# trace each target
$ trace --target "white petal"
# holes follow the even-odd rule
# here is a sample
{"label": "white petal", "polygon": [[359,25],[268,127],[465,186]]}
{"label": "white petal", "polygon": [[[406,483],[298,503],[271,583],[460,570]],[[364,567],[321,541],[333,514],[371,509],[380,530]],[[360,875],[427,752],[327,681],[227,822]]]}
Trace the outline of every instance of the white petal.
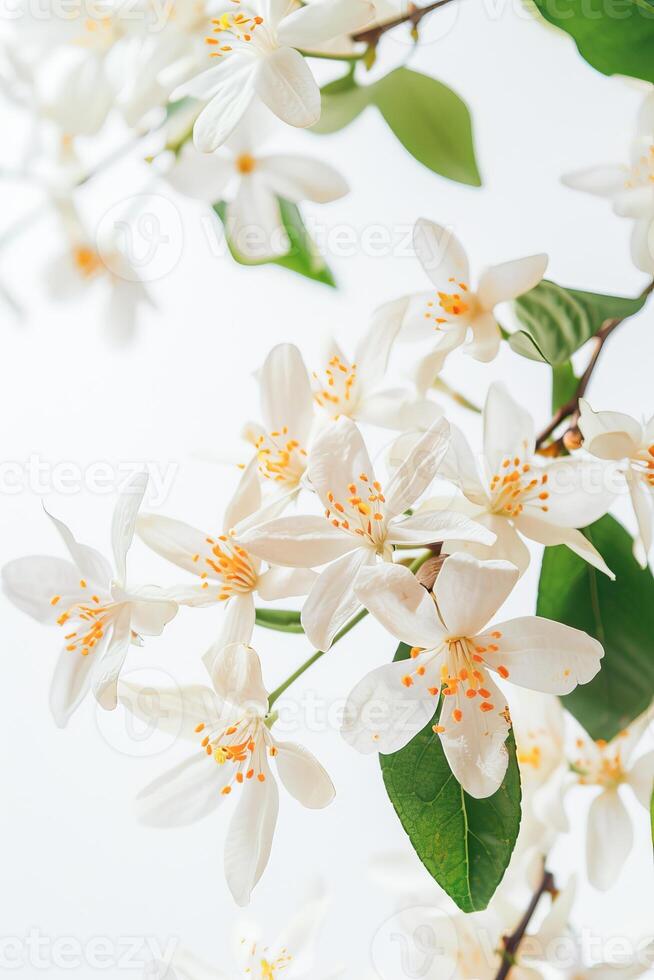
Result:
{"label": "white petal", "polygon": [[222,707],[211,687],[200,685],[191,685],[166,689],[155,689],[151,687],[140,687],[121,680],[118,687],[118,698],[121,706],[150,727],[199,744],[199,738],[196,729],[199,724],[224,718],[225,724],[232,719],[222,712]]}
{"label": "white petal", "polygon": [[360,603],[354,592],[354,583],[362,566],[375,560],[373,552],[363,548],[358,548],[349,554],[342,556],[322,571],[303,606],[301,617],[302,625],[309,640],[317,650],[325,651],[329,649],[335,636],[345,624],[359,609]]}
{"label": "white petal", "polygon": [[570,548],[573,552],[613,580],[615,576],[597,550],[585,536],[577,529],[557,527],[536,519],[523,513],[515,522],[517,529],[528,538],[548,546],[553,546],[563,544]]}
{"label": "white petal", "polygon": [[463,552],[481,560],[505,560],[516,566],[520,574],[524,574],[530,563],[530,552],[520,536],[506,517],[485,513],[474,515],[475,522],[487,527],[497,536],[494,544],[490,546],[482,545],[456,539],[444,541],[442,551],[446,554],[453,554],[457,552]]}
{"label": "white petal", "polygon": [[275,742],[277,752],[275,758],[279,775],[283,785],[290,794],[304,806],[311,809],[321,809],[330,804],[336,795],[332,781],[326,771],[309,751],[300,745],[288,742]]}
{"label": "white petal", "polygon": [[561,696],[568,694],[579,684],[588,683],[599,672],[604,651],[600,643],[586,633],[558,622],[535,616],[528,616],[501,623],[476,638],[480,647],[486,647],[483,661],[496,671],[500,665],[508,670],[508,679],[513,683],[530,689]]}
{"label": "white petal", "polygon": [[235,901],[240,906],[248,905],[253,889],[261,877],[269,859],[279,808],[279,795],[277,785],[267,766],[263,773],[265,781],[261,782],[254,778],[247,780],[239,790],[241,798],[231,821],[225,844],[224,864],[227,883]]}
{"label": "white petal", "polygon": [[654,219],[648,217],[643,219],[635,221],[632,228],[631,245],[632,260],[637,268],[651,276],[654,272]]}
{"label": "white petal", "polygon": [[580,415],[578,424],[584,438],[584,448],[593,455],[606,460],[619,460],[635,455],[639,448],[643,439],[643,426],[630,416],[615,412],[595,412],[584,398],[579,400]]}
{"label": "white petal", "polygon": [[358,481],[361,474],[365,474],[371,483],[374,479],[374,471],[365,444],[358,427],[348,418],[342,417],[324,430],[316,439],[310,454],[308,469],[309,480],[319,496],[324,507],[331,508],[330,493],[343,502],[351,495],[348,491],[348,486],[353,482]]}
{"label": "white petal", "polygon": [[385,490],[385,513],[388,519],[404,512],[415,503],[430,486],[447,451],[450,431],[449,423],[444,419],[438,419],[420,439],[414,447],[407,458],[395,471]]}
{"label": "white petal", "polygon": [[598,196],[611,198],[618,192],[623,189],[629,174],[627,166],[618,165],[605,165],[586,169],[566,175],[562,178],[562,182],[570,188]]}
{"label": "white petal", "polygon": [[[119,675],[125,661],[129,648],[131,636],[131,610],[129,604],[125,604],[113,621],[111,636],[105,650],[98,659],[97,666],[94,673],[93,688],[96,699],[102,708],[106,710],[113,710],[117,707],[118,699],[117,687]],[[95,652],[89,656],[98,656]]]}
{"label": "white petal", "polygon": [[97,658],[101,655],[109,639],[108,632],[103,639],[95,646],[92,654],[84,656],[77,650],[71,652],[65,648],[61,651],[51,683],[50,692],[50,710],[58,727],[64,728],[74,712],[80,705],[90,690],[94,670],[97,664]]}
{"label": "white petal", "polygon": [[464,542],[469,541],[478,543],[484,546],[494,545],[496,538],[494,532],[466,516],[445,510],[419,513],[400,520],[395,520],[389,525],[388,540],[393,544],[428,544],[453,539]]}
{"label": "white petal", "polygon": [[480,710],[480,698],[469,699],[458,694],[444,697],[438,726],[444,729],[439,735],[447,761],[456,779],[467,793],[476,798],[485,798],[494,794],[502,783],[508,764],[508,754],[504,745],[510,726],[506,719],[506,698],[489,677],[484,677],[484,686],[490,695],[483,703],[493,705],[492,710]]}
{"label": "white petal", "polygon": [[654,751],[650,751],[638,759],[627,774],[627,782],[633,791],[640,803],[648,810],[650,809],[652,797],[654,790]]}
{"label": "white petal", "polygon": [[273,113],[289,125],[304,128],[314,125],[320,119],[321,105],[320,90],[305,59],[292,47],[278,49],[263,59],[259,67],[255,82],[257,94]]}
{"label": "white petal", "polygon": [[317,515],[297,515],[274,520],[246,532],[241,539],[246,548],[253,554],[272,564],[293,567],[306,568],[323,565],[351,551],[359,548],[360,543],[353,534],[333,527],[329,521]]}
{"label": "white petal", "polygon": [[485,504],[487,499],[486,493],[480,479],[477,461],[466,438],[460,429],[455,425],[450,425],[450,440],[447,452],[440,469],[440,475],[458,486],[468,499],[476,503]]}
{"label": "white petal", "polygon": [[229,182],[235,174],[234,164],[232,160],[216,154],[200,153],[192,142],[187,142],[172,167],[165,175],[166,182],[182,195],[214,204],[222,200]]}
{"label": "white petal", "polygon": [[300,442],[301,446],[306,449],[314,417],[313,395],[307,369],[299,349],[294,344],[279,344],[272,348],[263,365],[259,379],[262,417],[268,433],[287,430],[290,438]]}
{"label": "white petal", "polygon": [[286,200],[294,202],[309,201],[320,203],[328,203],[344,197],[349,191],[348,183],[335,168],[324,162],[313,158],[295,155],[274,154],[260,158],[257,169],[272,191]]}
{"label": "white petal", "polygon": [[631,821],[617,790],[606,790],[596,797],[589,809],[586,845],[588,879],[597,890],[606,891],[615,883],[634,843]]}
{"label": "white petal", "polygon": [[487,363],[491,361],[498,355],[502,338],[500,329],[492,313],[482,313],[473,319],[470,325],[472,336],[471,340],[465,345],[464,352],[481,362]]}
{"label": "white petal", "polygon": [[171,99],[175,100],[188,97],[201,100],[207,100],[212,97],[223,83],[233,77],[235,73],[239,73],[246,68],[251,69],[251,62],[249,58],[241,57],[237,54],[233,54],[228,58],[215,59],[215,63],[209,68],[185,82],[172,92]]}
{"label": "white petal", "polygon": [[637,219],[651,217],[654,213],[654,188],[651,185],[647,186],[625,188],[616,194],[613,203],[614,211],[618,216]]}
{"label": "white petal", "polygon": [[405,746],[430,720],[434,713],[436,701],[428,692],[426,685],[419,684],[405,685],[402,680],[407,674],[407,662],[402,661],[387,664],[372,671],[363,678],[350,693],[345,708],[341,733],[346,741],[359,752],[366,754],[374,752],[390,754]]}
{"label": "white petal", "polygon": [[[541,521],[564,527],[578,528],[587,526],[606,514],[614,501],[616,495],[609,489],[612,464],[567,457],[553,462],[543,470],[547,477],[547,484],[544,490],[549,496],[542,500],[538,497],[525,500],[523,513]],[[536,469],[533,474],[539,475]]]}
{"label": "white petal", "polygon": [[414,227],[413,243],[416,254],[429,278],[439,291],[449,293],[453,292],[453,280],[455,285],[462,282],[469,286],[469,269],[467,257],[461,244],[450,229],[424,219],[419,219]]}
{"label": "white petal", "polygon": [[[80,587],[80,572],[71,562],[54,557],[44,556],[32,556],[12,560],[2,568],[2,581],[5,594],[19,609],[40,622],[53,624],[61,616],[62,612],[83,598],[87,594]],[[51,601],[59,596],[56,602]]]}
{"label": "white petal", "polygon": [[533,421],[529,413],[512,398],[503,384],[495,382],[489,388],[483,415],[484,429],[484,453],[490,476],[500,472],[502,463],[505,458],[513,459],[517,457],[523,461],[530,459],[533,454],[535,441]]}
{"label": "white petal", "polygon": [[503,263],[489,268],[481,275],[477,292],[479,301],[485,310],[492,311],[496,305],[516,298],[533,288],[543,279],[548,263],[548,256],[544,254],[539,254]]}
{"label": "white petal", "polygon": [[354,361],[357,366],[357,382],[363,389],[372,391],[385,377],[390,355],[402,323],[407,307],[407,297],[384,304],[374,312],[369,326],[357,344]]}
{"label": "white petal", "polygon": [[317,579],[317,574],[309,569],[294,569],[274,567],[259,576],[257,587],[257,593],[263,600],[268,601],[306,595],[310,592]]}
{"label": "white petal", "polygon": [[203,656],[202,660],[210,676],[213,677],[215,663],[217,658],[227,646],[234,644],[242,644],[249,646],[254,631],[256,610],[253,597],[251,593],[243,595],[239,594],[232,597],[227,603],[217,639]]}
{"label": "white petal", "polygon": [[112,544],[117,580],[124,584],[126,572],[126,556],[134,536],[138,512],[148,483],[148,472],[139,472],[131,480],[119,497],[114,510],[111,529]]}
{"label": "white petal", "polygon": [[436,647],[442,642],[444,634],[433,599],[407,567],[384,562],[375,567],[362,569],[357,578],[355,589],[358,599],[381,624],[397,639],[414,647],[429,649]]}
{"label": "white petal", "polygon": [[81,575],[89,584],[94,583],[102,589],[108,589],[113,577],[113,571],[111,566],[101,554],[93,548],[78,543],[67,526],[47,512],[50,519],[56,527]]}
{"label": "white petal", "polygon": [[221,700],[242,709],[255,712],[262,716],[268,711],[268,694],[263,683],[259,657],[252,648],[242,643],[232,643],[222,649],[213,662],[212,681],[214,689]]}
{"label": "white petal", "polygon": [[178,827],[190,825],[202,819],[215,810],[226,797],[220,791],[234,773],[229,765],[219,766],[199,748],[196,753],[150,783],[139,794],[136,799],[138,817],[141,822],[153,827]]}
{"label": "white petal", "polygon": [[256,63],[249,60],[244,66],[233,73],[225,80],[221,79],[220,84],[208,105],[202,110],[195,123],[193,133],[195,145],[199,151],[208,153],[216,150],[226,141],[243,117],[253,99]]}
{"label": "white petal", "polygon": [[210,578],[217,578],[216,573],[201,559],[193,561],[195,556],[203,556],[210,551],[206,533],[181,521],[158,515],[145,513],[139,516],[136,527],[137,535],[157,554],[178,566],[196,575],[206,572]]}
{"label": "white petal", "polygon": [[446,559],[434,586],[434,591],[439,611],[448,634],[452,636],[473,637],[479,633],[508,597],[519,576],[518,568],[505,561],[480,561],[466,554],[455,554]]}
{"label": "white petal", "polygon": [[373,3],[368,0],[317,0],[293,12],[283,20],[278,31],[278,36],[281,43],[296,48],[315,50],[317,46],[340,36],[354,33],[363,28],[373,21],[375,14]]}
{"label": "white petal", "polygon": [[276,197],[258,173],[242,177],[235,199],[228,204],[226,216],[226,228],[228,237],[239,255],[250,261],[264,261],[288,254],[290,241],[284,227],[279,203]]}
{"label": "white petal", "polygon": [[654,502],[650,485],[646,483],[641,474],[630,469],[627,474],[627,480],[631,499],[638,526],[638,537],[634,544],[634,554],[642,568],[647,566],[649,553],[652,547],[653,535],[653,520],[652,511]]}
{"label": "white petal", "polygon": [[236,489],[225,511],[223,522],[224,530],[232,530],[261,508],[261,486],[258,475],[256,457],[248,465],[243,472]]}

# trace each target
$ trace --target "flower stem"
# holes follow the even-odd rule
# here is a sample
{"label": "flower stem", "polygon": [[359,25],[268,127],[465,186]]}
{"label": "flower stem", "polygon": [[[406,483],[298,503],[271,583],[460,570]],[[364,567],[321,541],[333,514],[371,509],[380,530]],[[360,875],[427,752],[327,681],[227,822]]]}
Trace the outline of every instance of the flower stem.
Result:
{"label": "flower stem", "polygon": [[446,395],[457,404],[469,410],[478,414],[482,414],[482,409],[457,390],[451,387],[444,379],[437,377],[434,381],[432,387]]}
{"label": "flower stem", "polygon": [[553,875],[544,866],[541,881],[532,897],[525,913],[513,933],[503,938],[501,951],[502,957],[502,964],[496,975],[495,980],[505,980],[515,964],[516,954],[534,914],[544,894],[549,894],[555,898],[557,893]]}
{"label": "flower stem", "polygon": [[[316,651],[301,666],[269,695],[269,711],[281,695],[328,651]],[[354,627],[368,615],[368,609],[363,608],[348,621],[336,635],[332,643],[332,647],[351,631]],[[427,551],[415,559],[409,567],[414,574],[432,556],[433,552]]]}
{"label": "flower stem", "polygon": [[452,1],[450,0],[437,0],[422,7],[410,3],[408,13],[386,22],[353,35],[353,41],[366,43],[370,46],[375,46],[384,34],[406,23],[412,24],[412,29],[416,29],[424,17]]}

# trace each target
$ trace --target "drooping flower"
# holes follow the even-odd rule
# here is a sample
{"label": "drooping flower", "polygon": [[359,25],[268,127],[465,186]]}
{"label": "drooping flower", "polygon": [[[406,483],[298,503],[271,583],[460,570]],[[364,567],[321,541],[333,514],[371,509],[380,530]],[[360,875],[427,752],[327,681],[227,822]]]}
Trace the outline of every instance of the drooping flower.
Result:
{"label": "drooping flower", "polygon": [[180,193],[201,199],[211,204],[227,199],[226,228],[229,241],[241,256],[253,261],[261,261],[287,254],[292,246],[282,220],[279,198],[296,203],[307,200],[318,203],[329,203],[346,195],[349,189],[345,180],[332,166],[318,159],[297,154],[267,153],[262,148],[267,140],[269,111],[255,106],[250,108],[222,150],[212,154],[200,153],[192,143],[186,143],[165,179]]}
{"label": "drooping flower", "polygon": [[292,570],[272,567],[262,572],[260,560],[247,550],[242,538],[249,527],[283,510],[285,498],[278,498],[262,506],[261,488],[257,473],[258,463],[256,457],[246,468],[225,513],[218,531],[205,532],[178,520],[151,513],[140,515],[137,524],[137,534],[157,554],[199,578],[200,582],[181,585],[167,591],[182,605],[205,606],[219,603],[227,606],[219,636],[206,655],[208,668],[227,643],[250,643],[255,623],[255,593],[265,601],[307,594],[315,579],[315,574],[308,570]]}
{"label": "drooping flower", "polygon": [[320,89],[301,51],[309,51],[334,38],[363,27],[373,19],[374,9],[369,0],[324,0],[301,7],[295,0],[253,0],[247,5],[235,0],[235,12],[226,12],[215,18],[213,34],[207,40],[218,63],[179,88],[172,97],[190,96],[209,101],[195,123],[194,136],[196,147],[203,152],[212,152],[225,142],[254,100],[260,100],[284,122],[297,127],[308,127],[318,122],[321,110]]}
{"label": "drooping flower", "polygon": [[435,726],[453,774],[470,795],[480,798],[492,795],[500,786],[508,764],[505,742],[511,725],[506,696],[491,678],[491,672],[529,689],[562,695],[591,680],[600,668],[603,649],[597,641],[582,631],[539,617],[523,617],[493,626],[486,625],[509,595],[518,577],[517,568],[504,561],[481,561],[464,554],[447,557],[431,594],[426,591],[406,567],[391,564],[361,570],[356,584],[356,596],[393,636],[412,647],[412,659],[384,665],[368,674],[351,692],[346,707],[342,734],[359,752],[393,753],[408,743],[430,720],[442,695],[439,723]]}
{"label": "drooping flower", "polygon": [[152,783],[138,796],[139,815],[146,824],[159,827],[188,826],[216,810],[230,794],[239,798],[226,838],[224,864],[227,883],[237,904],[246,905],[268,862],[278,815],[279,797],[277,782],[270,767],[270,760],[275,759],[277,775],[288,792],[307,808],[320,810],[332,802],[335,792],[329,776],[313,756],[299,744],[276,741],[267,725],[268,695],[263,684],[259,659],[254,650],[242,644],[228,645],[214,661],[211,676],[213,688],[197,686],[154,692],[123,683],[120,689],[121,703],[133,714],[160,728],[197,741],[195,753]]}
{"label": "drooping flower", "polygon": [[[451,230],[421,218],[416,224],[413,237],[415,253],[437,291],[406,297],[402,306],[399,302],[383,306],[378,315],[400,320],[403,336],[407,339],[433,341],[433,347],[426,359],[435,378],[449,353],[467,341],[465,351],[478,360],[486,362],[495,358],[500,347],[501,333],[494,315],[495,306],[515,298],[537,285],[544,276],[548,256],[540,254],[490,267],[481,276],[476,290],[472,288],[468,260],[462,246]],[[421,362],[418,371],[424,370]]]}
{"label": "drooping flower", "polygon": [[631,240],[632,260],[640,270],[654,275],[654,256],[652,246],[654,235],[654,93],[650,93],[646,98],[639,113],[629,164],[612,164],[596,166],[563,176],[563,181],[568,187],[610,200],[615,214],[634,220]]}
{"label": "drooping flower", "polygon": [[619,461],[624,464],[622,469],[629,491],[638,526],[639,533],[634,545],[634,555],[642,567],[646,567],[653,539],[652,522],[652,512],[654,504],[654,416],[644,425],[625,414],[613,412],[595,412],[585,399],[581,399],[578,425],[584,437],[584,448],[592,455],[605,460]]}
{"label": "drooping flower", "polygon": [[609,576],[614,577],[599,553],[579,529],[598,519],[608,511],[614,497],[606,479],[607,470],[592,461],[576,457],[548,460],[536,454],[533,420],[500,383],[493,383],[489,389],[483,415],[483,452],[481,472],[467,441],[458,428],[453,426],[449,453],[443,465],[443,473],[458,486],[465,498],[459,503],[464,512],[496,533],[496,542],[490,551],[471,544],[446,543],[445,550],[468,550],[480,557],[495,557],[509,560],[522,572],[528,567],[530,556],[523,537],[545,545],[564,544],[585,560]]}
{"label": "drooping flower", "polygon": [[252,528],[242,539],[250,551],[269,562],[299,568],[327,565],[317,579],[302,609],[302,624],[307,635],[319,650],[328,649],[338,631],[360,606],[353,587],[360,570],[379,561],[392,562],[395,547],[425,545],[455,534],[462,539],[490,543],[494,535],[463,516],[444,511],[405,517],[406,512],[431,484],[447,448],[449,429],[446,420],[439,420],[427,431],[393,475],[385,488],[377,480],[359,429],[349,418],[343,417],[323,431],[315,442],[310,455],[308,471],[309,480],[325,510],[322,515],[294,515],[275,519]]}
{"label": "drooping flower", "polygon": [[147,473],[138,473],[118,499],[112,521],[113,568],[95,549],[77,542],[65,524],[51,517],[64,542],[72,560],[41,556],[16,559],[3,566],[2,577],[5,592],[16,606],[40,622],[57,625],[61,631],[64,644],[51,685],[50,706],[56,722],[62,728],[91,689],[101,706],[108,710],[115,708],[118,678],[131,644],[142,645],[142,636],[159,636],[166,625],[176,614],[178,606],[161,591],[153,587],[132,588],[126,583],[126,557],[133,538],[137,513],[147,486]]}

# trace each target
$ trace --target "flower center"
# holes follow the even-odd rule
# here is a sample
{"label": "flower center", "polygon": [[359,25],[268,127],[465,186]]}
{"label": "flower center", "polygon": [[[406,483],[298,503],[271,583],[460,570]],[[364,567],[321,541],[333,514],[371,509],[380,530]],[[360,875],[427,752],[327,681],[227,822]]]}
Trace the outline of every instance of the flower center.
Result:
{"label": "flower center", "polygon": [[[217,37],[211,36],[205,38],[207,44],[217,49],[211,53],[211,57],[222,57],[234,50],[234,46],[239,47],[250,45],[255,39],[255,32],[264,25],[264,19],[260,16],[248,16],[240,11],[235,13],[225,12],[210,21],[213,25],[213,33]],[[239,5],[241,0],[232,0]],[[232,43],[224,43],[228,40]]]}
{"label": "flower center", "polygon": [[643,154],[638,161],[632,168],[628,178],[625,182],[625,187],[628,189],[651,186],[654,187],[654,145],[651,145],[647,153]]}
{"label": "flower center", "polygon": [[[598,760],[590,756],[586,757],[582,755],[572,761],[573,770],[577,773],[579,785],[595,785],[607,789],[615,789],[626,779],[626,775],[621,756],[621,747],[617,745],[609,745],[605,740],[597,740],[596,744],[600,751],[602,757]],[[578,739],[577,748],[583,749],[585,744],[583,739]]]}
{"label": "flower center", "polygon": [[298,486],[306,469],[308,457],[307,452],[296,439],[288,439],[289,433],[288,427],[284,426],[281,430],[259,435],[254,441],[261,476],[291,488]]}
{"label": "flower center", "polygon": [[[57,620],[57,624],[63,627],[71,620],[77,625],[77,629],[73,630],[65,635],[66,649],[71,652],[79,652],[84,656],[89,655],[97,644],[104,636],[106,627],[109,622],[112,604],[103,603],[99,596],[95,594],[89,597],[89,602],[80,602],[76,603],[61,613]],[[61,595],[54,595],[50,600],[50,606],[57,607],[61,600]],[[87,582],[83,578],[79,583],[82,589],[88,589]]]}
{"label": "flower center", "polygon": [[241,785],[247,780],[255,779],[263,783],[266,779],[265,771],[266,751],[273,757],[277,754],[277,750],[263,721],[259,716],[245,715],[236,722],[227,727],[208,730],[204,722],[199,723],[194,730],[198,736],[202,735],[201,747],[208,757],[220,766],[228,766],[227,778],[221,790],[222,795],[230,795],[234,784]]}
{"label": "flower center", "polygon": [[474,305],[474,299],[467,284],[463,282],[457,282],[454,278],[450,278],[453,288],[451,292],[437,292],[436,299],[427,301],[427,309],[424,315],[425,319],[433,321],[435,330],[444,330],[447,325],[471,312]]}
{"label": "flower center", "polygon": [[654,444],[645,449],[641,450],[635,457],[632,457],[630,461],[633,467],[641,476],[650,487],[654,487]]}
{"label": "flower center", "polygon": [[251,174],[255,169],[257,165],[256,159],[251,155],[247,153],[243,153],[236,158],[236,168],[239,173],[243,175]]}
{"label": "flower center", "polygon": [[502,461],[499,473],[493,475],[490,482],[491,512],[513,518],[517,517],[523,511],[525,503],[534,503],[542,512],[547,512],[549,508],[546,502],[551,494],[545,488],[549,476],[545,473],[531,478],[531,465],[516,456],[512,459],[506,456]]}
{"label": "flower center", "polygon": [[385,500],[381,484],[377,480],[371,481],[367,474],[361,473],[356,481],[354,479],[348,486],[341,502],[331,490],[328,494],[329,507],[325,511],[325,516],[336,527],[363,538],[374,547],[377,553],[387,560],[391,558],[392,550],[386,543],[387,528],[383,508]]}
{"label": "flower center", "polygon": [[[227,600],[237,593],[244,594],[252,592],[256,588],[257,580],[257,574],[253,568],[252,561],[248,552],[234,541],[231,531],[229,535],[222,535],[216,540],[207,536],[206,541],[211,547],[210,555],[204,557],[204,562],[211,570],[214,577],[218,577],[222,584],[218,597],[219,601]],[[209,588],[208,578],[210,573],[205,571],[199,573],[203,580],[203,588]],[[198,554],[193,556],[193,561],[199,563],[202,556]]]}
{"label": "flower center", "polygon": [[336,418],[342,415],[349,415],[354,407],[354,393],[357,377],[357,365],[353,363],[349,365],[340,360],[339,355],[333,355],[324,371],[324,380],[318,373],[314,372],[313,377],[317,383],[318,389],[314,395],[314,399],[319,406],[327,410]]}
{"label": "flower center", "polygon": [[99,254],[94,250],[88,246],[78,246],[73,249],[73,260],[75,265],[82,276],[87,279],[91,279],[103,271],[104,264]]}

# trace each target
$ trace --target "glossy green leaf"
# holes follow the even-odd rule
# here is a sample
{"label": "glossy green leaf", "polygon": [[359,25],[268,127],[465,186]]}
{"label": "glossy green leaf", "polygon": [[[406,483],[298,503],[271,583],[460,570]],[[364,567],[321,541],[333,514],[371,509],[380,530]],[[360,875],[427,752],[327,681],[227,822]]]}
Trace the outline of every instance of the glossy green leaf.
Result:
{"label": "glossy green leaf", "polygon": [[547,280],[544,281],[514,301],[514,308],[523,328],[510,335],[509,344],[514,351],[530,359],[559,366],[563,364],[611,318],[626,318],[638,312],[646,301],[644,297],[632,299],[567,289]]}
{"label": "glossy green leaf", "polygon": [[[257,261],[250,260],[240,255],[228,238],[227,243],[232,257],[240,264],[253,267],[275,264],[313,280],[333,287],[337,285],[326,262],[316,247],[303,222],[300,210],[296,204],[279,199],[282,220],[291,244],[290,250],[287,255],[276,259]],[[225,227],[226,207],[225,201],[214,204],[213,209]]]}
{"label": "glossy green leaf", "polygon": [[540,578],[537,609],[538,614],[586,631],[603,643],[605,653],[600,671],[589,684],[579,686],[569,695],[562,699],[564,704],[594,739],[610,740],[648,707],[654,696],[654,579],[648,568],[642,571],[632,555],[632,538],[614,518],[606,516],[583,531],[602,555],[616,576],[615,583],[563,546],[546,548]]}
{"label": "glossy green leaf", "polygon": [[256,608],[256,625],[269,629],[277,631],[298,634],[305,633],[301,624],[301,613],[293,610],[269,609]]}
{"label": "glossy green leaf", "polygon": [[[486,908],[499,884],[509,863],[519,831],[521,811],[521,786],[513,733],[508,737],[509,765],[502,787],[488,799],[474,799],[464,792],[450,770],[438,736],[432,729],[433,720],[407,746],[395,753],[380,757],[386,791],[417,854],[431,875],[464,912],[472,912]],[[401,643],[395,656],[396,660],[408,658],[410,648]]]}
{"label": "glossy green leaf", "polygon": [[536,0],[536,5],[541,13],[548,21],[566,32],[573,38],[582,57],[599,71],[607,75],[620,74],[643,79],[654,83],[654,3],[650,0]]}
{"label": "glossy green leaf", "polygon": [[567,361],[560,365],[552,366],[552,412],[556,413],[558,409],[570,401],[576,394],[580,380],[575,375],[571,362]]}
{"label": "glossy green leaf", "polygon": [[474,151],[472,124],[468,108],[458,95],[445,85],[431,77],[407,68],[398,68],[372,85],[358,87],[351,73],[323,88],[323,104],[321,120],[312,130],[319,133],[332,133],[350,124],[369,105],[376,106],[395,135],[413,157],[437,174],[468,185],[479,186],[481,182]]}

